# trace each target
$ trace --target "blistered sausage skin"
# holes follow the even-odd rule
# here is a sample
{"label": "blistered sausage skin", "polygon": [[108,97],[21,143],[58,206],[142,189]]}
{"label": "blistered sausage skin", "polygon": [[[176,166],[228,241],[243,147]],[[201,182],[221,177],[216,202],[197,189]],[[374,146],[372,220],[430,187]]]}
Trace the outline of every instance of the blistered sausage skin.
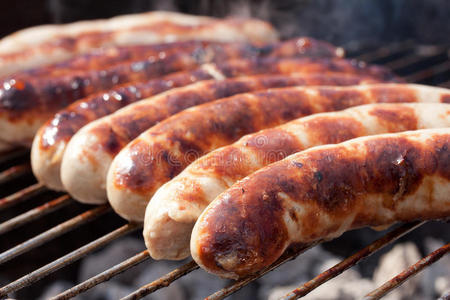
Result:
{"label": "blistered sausage skin", "polygon": [[272,263],[291,245],[305,244],[322,239],[332,239],[349,230],[369,226],[382,226],[400,222],[446,218],[450,215],[450,128],[422,130],[357,138],[340,144],[320,146],[297,153],[257,171],[234,185],[215,199],[200,216],[194,227],[191,240],[191,252],[195,261],[207,271],[223,277],[236,278],[256,271]]}
{"label": "blistered sausage skin", "polygon": [[[324,42],[303,38],[298,38],[279,43],[270,44],[262,47],[257,47],[250,44],[240,43],[221,43],[194,41],[168,44],[162,45],[138,46],[118,50],[110,49],[104,50],[104,55],[96,53],[82,56],[56,65],[48,66],[19,73],[5,79],[0,84],[0,138],[12,143],[29,145],[36,124],[43,123],[57,112],[78,99],[86,97],[95,93],[113,88],[121,84],[144,81],[178,71],[194,69],[205,63],[212,62],[221,62],[232,59],[248,59],[256,57],[299,57],[306,56],[333,57],[338,55],[338,49]],[[18,133],[12,135],[8,133],[15,128]]]}
{"label": "blistered sausage skin", "polygon": [[282,159],[292,154],[318,145],[333,144],[361,136],[421,129],[450,127],[450,104],[430,103],[416,103],[412,104],[372,104],[354,107],[342,111],[317,114],[292,121],[276,127],[245,136],[235,143],[218,149],[198,159],[172,180],[163,185],[154,195],[147,206],[144,225],[144,239],[152,257],[156,259],[183,259],[189,255],[189,245],[192,228],[203,210],[221,193],[246,176],[269,164]]}
{"label": "blistered sausage skin", "polygon": [[129,104],[154,95],[175,87],[179,87],[203,80],[210,79],[222,79],[246,75],[265,74],[322,73],[327,74],[344,73],[365,76],[383,81],[396,80],[392,73],[380,67],[362,65],[350,60],[323,58],[301,58],[283,59],[269,57],[269,58],[242,59],[216,64],[206,64],[195,70],[169,75],[162,79],[120,86],[111,90],[107,94],[101,93],[78,101],[56,114],[54,118],[46,122],[39,130],[34,139],[31,154],[31,160],[33,171],[38,180],[50,188],[57,190],[63,190],[60,175],[60,168],[62,157],[67,143],[70,139],[81,127],[90,122],[113,112]]}
{"label": "blistered sausage skin", "polygon": [[[421,91],[407,85],[385,84],[376,84],[364,86],[338,87],[294,87],[271,89],[264,91],[242,94],[187,109],[165,120],[143,133],[121,150],[112,163],[107,175],[107,194],[109,202],[117,213],[128,220],[143,221],[146,204],[160,186],[174,177],[196,159],[210,151],[233,142],[242,136],[262,129],[275,126],[297,118],[316,113],[340,110],[353,106],[381,102],[403,102],[414,101]],[[424,101],[434,101],[427,94]]]}
{"label": "blistered sausage skin", "polygon": [[190,107],[241,93],[276,87],[298,86],[305,85],[332,85],[337,86],[373,83],[378,81],[359,76],[342,74],[336,75],[308,74],[295,74],[291,75],[266,75],[243,77],[221,80],[208,80],[177,89],[173,89],[161,94],[127,106],[112,114],[90,123],[78,131],[71,139],[64,153],[61,168],[61,178],[64,188],[75,199],[85,203],[102,203],[107,202],[106,191],[106,175],[112,160],[119,151],[141,133],[171,115]]}
{"label": "blistered sausage skin", "polygon": [[150,44],[192,40],[199,40],[249,42],[257,44],[263,44],[277,41],[277,34],[271,25],[265,22],[253,19],[217,19],[163,12],[151,12],[143,14],[122,16],[106,20],[86,21],[63,25],[49,25],[30,28],[20,31],[0,40],[0,76],[5,76],[17,71],[62,61],[68,59],[77,54],[84,53],[100,47],[118,45]]}

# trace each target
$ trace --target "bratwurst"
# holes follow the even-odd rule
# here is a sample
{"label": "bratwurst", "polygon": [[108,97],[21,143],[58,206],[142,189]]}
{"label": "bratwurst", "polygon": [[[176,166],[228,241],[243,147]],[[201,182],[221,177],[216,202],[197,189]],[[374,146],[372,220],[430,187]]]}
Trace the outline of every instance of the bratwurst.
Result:
{"label": "bratwurst", "polygon": [[221,62],[233,59],[249,59],[257,57],[334,57],[338,55],[336,48],[327,43],[304,38],[300,38],[272,44],[259,47],[244,43],[221,43],[194,41],[159,45],[135,46],[124,49],[107,49],[98,53],[84,55],[58,64],[21,72],[5,79],[0,84],[0,138],[12,144],[18,144],[29,146],[37,125],[44,123],[57,112],[80,98],[84,98],[97,92],[108,90],[126,83],[134,83],[148,80],[179,71],[185,71],[194,69],[205,63],[212,62]]}
{"label": "bratwurst", "polygon": [[[38,180],[51,189],[64,190],[60,177],[60,168],[63,154],[67,143],[70,139],[81,127],[94,120],[112,113],[129,104],[173,88],[184,86],[196,82],[208,79],[222,79],[246,75],[263,74],[321,73],[328,74],[344,73],[365,76],[382,81],[396,80],[395,76],[386,69],[374,66],[359,65],[353,61],[331,58],[302,58],[282,59],[270,57],[266,58],[246,59],[234,60],[218,64],[206,64],[194,70],[172,74],[160,79],[120,86],[105,93],[99,93],[85,99],[79,100],[56,114],[54,118],[46,122],[39,130],[34,139],[31,154],[31,162],[34,173]],[[18,131],[17,136],[28,128],[27,137],[33,136],[34,131],[40,122],[32,123],[34,119],[28,121],[23,124],[23,131]]]}
{"label": "bratwurst", "polygon": [[388,84],[376,84],[372,85],[343,87],[287,87],[237,95],[187,109],[165,120],[146,131],[122,149],[114,159],[108,172],[107,183],[107,195],[111,205],[120,216],[133,221],[143,221],[145,208],[149,200],[160,186],[177,175],[188,165],[201,156],[215,149],[232,143],[244,135],[270,127],[276,126],[294,119],[320,112],[335,111],[358,105],[382,102],[440,102],[444,96],[448,96],[448,90],[414,85]]}
{"label": "bratwurst", "polygon": [[372,104],[353,107],[342,111],[317,114],[292,121],[282,125],[245,136],[235,143],[218,149],[196,160],[177,176],[159,188],[147,206],[144,225],[144,239],[152,257],[156,259],[182,259],[188,256],[191,231],[198,217],[210,202],[239,180],[265,166],[295,153],[317,145],[333,144],[361,136],[421,129],[450,127],[450,104],[434,103],[410,103],[408,104]]}
{"label": "bratwurst", "polygon": [[384,226],[399,222],[448,218],[450,213],[450,128],[413,131],[357,138],[340,144],[319,146],[292,155],[257,171],[237,183],[216,198],[200,216],[194,227],[191,240],[191,252],[195,261],[207,271],[223,277],[236,278],[255,272],[273,263],[291,245],[307,244],[319,240],[336,238],[346,231],[367,226]]}
{"label": "bratwurst", "polygon": [[221,20],[213,18],[194,16],[170,12],[149,12],[147,13],[121,16],[105,20],[84,21],[61,25],[46,25],[28,28],[12,34],[0,40],[0,77],[6,76],[18,71],[63,61],[81,53],[85,53],[97,48],[116,45],[140,45],[192,40],[197,40],[249,42],[256,44],[264,44],[276,41],[279,36],[271,25],[263,21],[252,19],[236,19],[230,18]]}
{"label": "bratwurst", "polygon": [[75,199],[85,203],[102,203],[107,202],[106,189],[106,175],[112,160],[118,152],[141,133],[170,116],[190,107],[241,93],[277,87],[309,85],[331,85],[336,86],[353,85],[378,82],[378,81],[359,76],[342,74],[336,75],[308,74],[294,74],[292,75],[265,75],[242,77],[220,80],[209,80],[171,90],[153,97],[131,104],[116,112],[92,122],[80,129],[71,139],[64,153],[61,168],[61,178],[64,188]]}

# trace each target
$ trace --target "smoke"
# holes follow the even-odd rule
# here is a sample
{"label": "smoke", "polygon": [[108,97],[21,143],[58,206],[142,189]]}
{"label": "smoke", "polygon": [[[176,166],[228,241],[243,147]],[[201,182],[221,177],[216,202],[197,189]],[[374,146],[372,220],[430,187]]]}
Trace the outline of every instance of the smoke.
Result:
{"label": "smoke", "polygon": [[99,0],[95,1],[83,0],[76,1],[70,0],[48,0],[50,5],[51,14],[55,22],[64,22],[102,17],[108,17],[119,14],[155,10],[163,10],[178,11],[191,14],[220,17],[231,16],[259,18],[271,22],[280,32],[283,38],[305,35],[325,40],[340,46],[356,41],[360,44],[372,44],[379,45],[391,42],[412,39],[419,43],[450,44],[450,26],[448,19],[450,12],[450,1],[444,0],[328,0],[212,0],[187,1],[183,0]]}

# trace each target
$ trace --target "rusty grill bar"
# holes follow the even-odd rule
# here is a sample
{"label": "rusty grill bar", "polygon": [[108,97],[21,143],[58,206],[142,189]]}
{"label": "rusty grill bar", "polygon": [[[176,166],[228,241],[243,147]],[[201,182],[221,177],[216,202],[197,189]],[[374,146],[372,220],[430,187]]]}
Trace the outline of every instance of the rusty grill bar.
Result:
{"label": "rusty grill bar", "polygon": [[0,211],[18,203],[22,202],[47,190],[41,183],[36,183],[19,191],[4,198],[0,199]]}
{"label": "rusty grill bar", "polygon": [[343,260],[331,268],[325,271],[285,296],[282,300],[288,300],[297,299],[306,295],[317,287],[340,274],[349,268],[355,265],[360,261],[379,250],[383,247],[396,240],[411,231],[425,223],[426,222],[413,222],[405,225],[392,231],[359,251],[353,255]]}
{"label": "rusty grill bar", "polygon": [[[102,205],[87,211],[42,233],[0,254],[0,264],[4,263],[32,249],[37,247],[42,244],[51,240],[97,217],[105,213],[110,209],[109,205]],[[1,294],[1,288],[0,290],[0,296]]]}
{"label": "rusty grill bar", "polygon": [[441,247],[422,259],[399,274],[378,288],[366,295],[364,299],[367,300],[374,300],[379,299],[400,285],[404,282],[409,278],[440,259],[446,254],[450,252],[450,243]]}
{"label": "rusty grill bar", "polygon": [[[388,66],[408,81],[450,87],[450,52],[446,48],[435,46],[415,47],[411,40],[364,52],[352,57],[371,63],[376,63]],[[0,298],[6,297],[10,293],[25,287],[41,279],[59,269],[74,262],[120,237],[141,228],[141,225],[129,223],[120,227],[18,279],[0,289]],[[426,222],[414,222],[397,228],[317,276],[286,295],[282,299],[296,299],[304,296],[322,284],[355,265],[365,258],[406,234],[423,225]],[[110,209],[109,205],[102,205],[90,209],[0,254],[0,265],[10,260],[107,213]],[[150,258],[148,252],[144,250],[118,264],[83,282],[53,297],[52,299],[69,299],[109,279]],[[367,295],[365,300],[379,299],[391,290],[397,287],[412,276],[441,258],[450,251],[450,245],[448,244],[433,252]],[[0,224],[0,235],[33,221],[65,206],[74,201],[67,195],[63,195],[7,220]],[[206,298],[210,300],[223,299],[286,262],[294,259],[303,252],[319,243],[288,250],[272,265],[256,273],[237,281]],[[174,281],[199,268],[195,262],[191,261],[156,280],[138,289],[122,299],[139,299],[169,285]],[[0,211],[34,198],[48,190],[41,184],[36,183],[0,199]],[[31,170],[28,161],[7,167],[0,174],[0,185],[4,184],[29,174]],[[0,165],[29,156],[29,150],[16,150],[0,157]],[[450,295],[444,295],[442,299],[449,299]]]}

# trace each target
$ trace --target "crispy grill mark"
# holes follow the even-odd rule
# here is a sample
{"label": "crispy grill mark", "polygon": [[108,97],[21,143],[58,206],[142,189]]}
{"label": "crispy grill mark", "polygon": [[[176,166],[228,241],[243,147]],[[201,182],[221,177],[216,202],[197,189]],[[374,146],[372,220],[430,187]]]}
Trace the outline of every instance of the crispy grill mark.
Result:
{"label": "crispy grill mark", "polygon": [[324,89],[320,89],[319,94],[326,102],[327,111],[337,111],[342,110],[346,108],[363,104],[368,103],[374,102],[375,97],[370,97],[361,90],[356,89],[352,90],[342,90]]}
{"label": "crispy grill mark", "polygon": [[[225,147],[220,153],[216,154],[208,160],[202,160],[200,167],[204,169],[208,170],[208,177],[210,174],[209,170],[214,169],[214,175],[216,179],[223,180],[230,177],[233,181],[236,178],[241,178],[247,174],[249,168],[247,158],[247,156],[242,153],[239,148],[233,147]],[[194,203],[204,199],[200,198],[202,197],[194,198],[194,197],[191,199]],[[186,195],[190,195],[190,193],[185,193]]]}
{"label": "crispy grill mark", "polygon": [[281,129],[268,129],[258,134],[251,135],[244,143],[244,146],[251,149],[260,165],[266,165],[284,158],[298,151],[302,146],[296,137],[290,133]]}
{"label": "crispy grill mark", "polygon": [[89,122],[114,111],[132,102],[137,100],[140,96],[134,88],[120,88],[113,92],[96,94],[86,99],[83,99],[74,103],[66,109],[61,111],[55,115],[55,117],[47,122],[44,126],[44,133],[40,141],[40,147],[44,149],[48,148],[61,141],[67,141],[82,127]]}
{"label": "crispy grill mark", "polygon": [[433,149],[436,153],[437,159],[436,157],[437,165],[437,170],[438,174],[447,180],[450,180],[450,141],[448,136],[441,136],[443,137],[438,137],[435,139],[436,141],[434,145],[434,149]]}
{"label": "crispy grill mark", "polygon": [[450,104],[450,95],[442,95],[441,98],[441,102],[444,103]]}
{"label": "crispy grill mark", "polygon": [[334,144],[357,137],[364,135],[366,131],[363,124],[350,117],[339,116],[339,119],[332,116],[319,116],[311,120],[303,123],[305,130],[308,134],[308,137],[311,143],[315,145],[326,144]]}
{"label": "crispy grill mark", "polygon": [[[116,154],[127,144],[123,141],[128,139],[122,135],[125,133],[116,131],[114,127],[108,126],[105,124],[101,124],[90,131],[90,134],[95,135],[98,141],[98,143],[91,147],[97,150],[97,149],[101,149],[105,151],[111,155],[111,156]],[[94,165],[98,163],[94,160],[90,162]],[[84,151],[88,153],[92,151]]]}
{"label": "crispy grill mark", "polygon": [[389,89],[385,89],[381,87],[377,87],[371,90],[371,96],[381,100],[378,101],[381,103],[385,102],[388,103],[413,102],[416,98],[414,90],[410,89],[406,87],[397,87]]}
{"label": "crispy grill mark", "polygon": [[130,164],[125,168],[117,170],[116,169],[113,177],[114,183],[117,188],[129,188],[138,193],[144,194],[153,190],[153,181],[155,180],[159,181],[169,177],[173,177],[181,171],[181,164],[177,160],[177,158],[172,156],[165,148],[164,145],[158,144],[154,144],[151,146],[140,140],[136,140],[130,147],[132,153],[129,158]]}
{"label": "crispy grill mark", "polygon": [[[417,117],[413,108],[406,106],[400,106],[396,107],[391,107],[387,109],[383,108],[376,108],[370,111],[369,114],[376,117],[378,122],[388,129],[390,133],[391,132],[397,132],[417,129],[418,123]],[[409,100],[407,97],[405,100]]]}

